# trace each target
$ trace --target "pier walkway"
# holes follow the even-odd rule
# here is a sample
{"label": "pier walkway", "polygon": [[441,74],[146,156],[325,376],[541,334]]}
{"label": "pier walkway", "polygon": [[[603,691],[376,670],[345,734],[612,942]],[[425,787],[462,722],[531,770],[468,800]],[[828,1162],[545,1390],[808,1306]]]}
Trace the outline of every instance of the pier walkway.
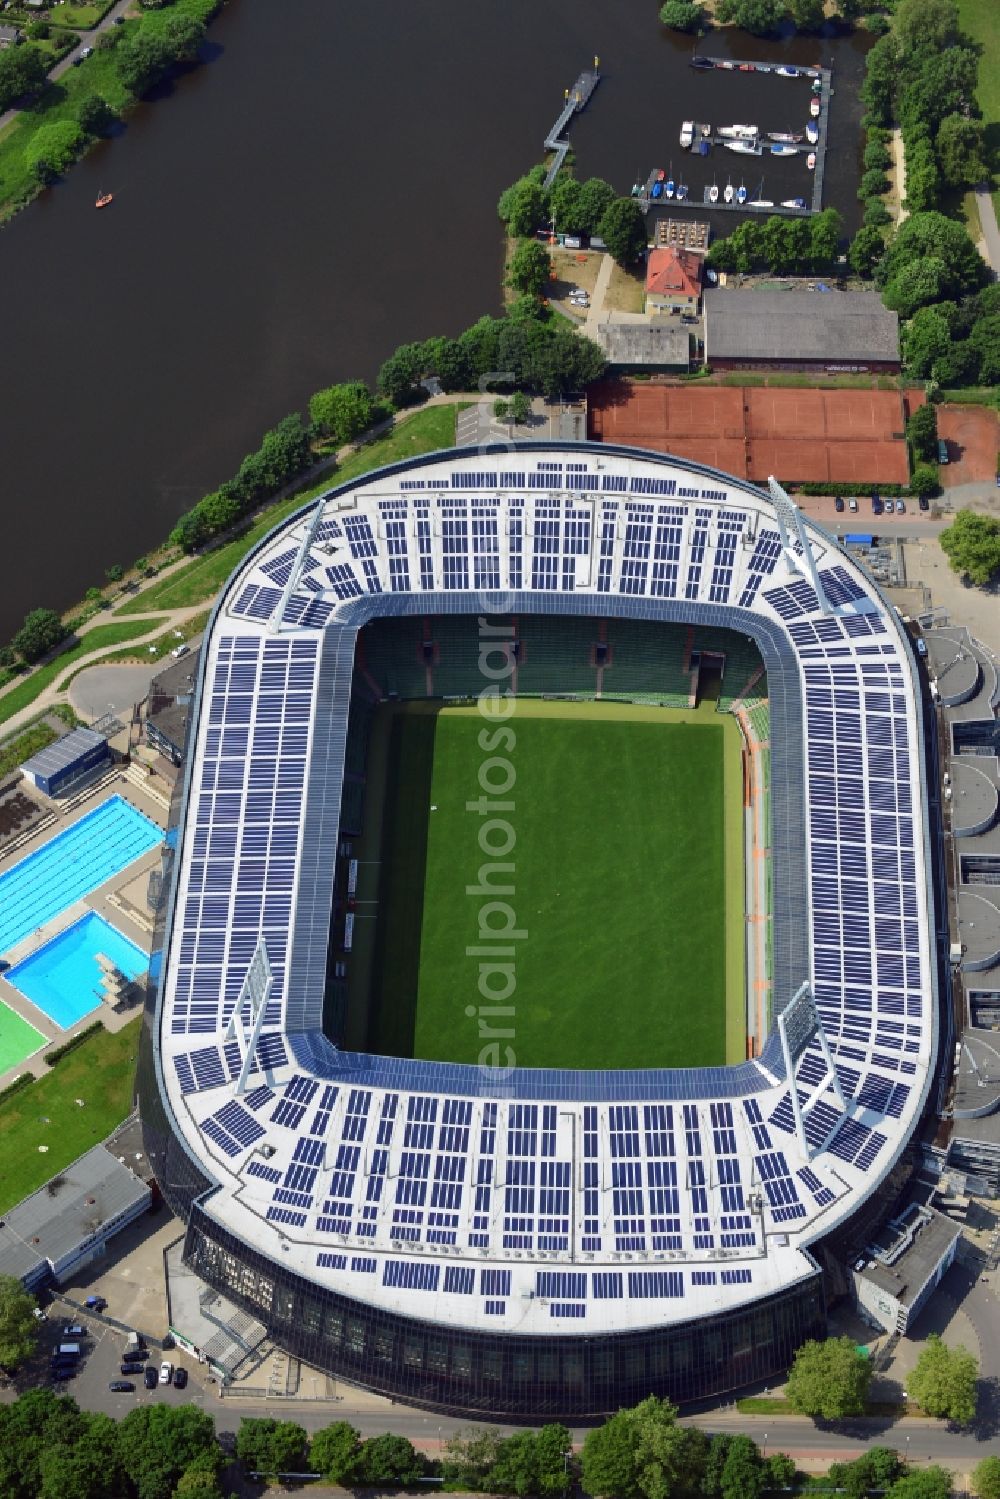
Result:
{"label": "pier walkway", "polygon": [[565,104],[559,116],[547,134],[544,143],[546,151],[553,152],[553,157],[546,174],[543,186],[547,190],[554,181],[570,148],[569,141],[563,137],[562,133],[574,115],[585,107],[600,80],[596,56],[593,68],[582,72],[571,89],[567,91]]}

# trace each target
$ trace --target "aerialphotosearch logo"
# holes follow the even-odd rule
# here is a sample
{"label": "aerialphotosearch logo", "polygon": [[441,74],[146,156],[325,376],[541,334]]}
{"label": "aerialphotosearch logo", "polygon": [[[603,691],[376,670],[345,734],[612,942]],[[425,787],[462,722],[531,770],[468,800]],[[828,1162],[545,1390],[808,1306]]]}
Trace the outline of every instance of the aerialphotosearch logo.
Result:
{"label": "aerialphotosearch logo", "polygon": [[[519,925],[514,902],[516,897],[515,858],[517,838],[515,827],[517,769],[513,758],[518,740],[512,722],[517,702],[509,686],[515,668],[513,625],[502,618],[514,601],[497,590],[480,594],[478,669],[484,683],[476,702],[483,723],[476,740],[483,757],[477,770],[478,795],[466,802],[466,811],[478,820],[477,843],[484,860],[478,870],[476,884],[465,886],[466,895],[480,902],[476,920],[477,940],[465,948],[465,957],[476,960],[478,1001],[466,1006],[465,1016],[477,1022],[480,1045],[478,1064],[494,1077],[517,1065],[514,1051],[518,949],[528,932]],[[484,417],[489,386],[513,382],[513,374],[492,371],[480,379]],[[480,444],[480,455],[496,456],[514,445],[502,439]],[[488,418],[479,428],[491,432]]]}

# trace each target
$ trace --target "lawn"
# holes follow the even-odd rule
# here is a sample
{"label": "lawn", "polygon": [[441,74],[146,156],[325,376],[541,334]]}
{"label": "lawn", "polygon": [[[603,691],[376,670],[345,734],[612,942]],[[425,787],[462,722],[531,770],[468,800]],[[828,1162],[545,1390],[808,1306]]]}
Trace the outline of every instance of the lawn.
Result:
{"label": "lawn", "polygon": [[[977,96],[987,126],[987,140],[992,149],[995,165],[1000,151],[1000,9],[995,0],[957,0],[961,28],[984,48],[979,61]],[[1000,191],[993,194],[994,206],[1000,218]]]}
{"label": "lawn", "polygon": [[0,1002],[0,1074],[5,1073],[33,1054],[46,1044],[45,1037],[6,1004]]}
{"label": "lawn", "polygon": [[141,1016],[118,1032],[97,1031],[56,1063],[51,1072],[36,1083],[0,1101],[0,1213],[8,1210],[93,1146],[101,1142],[130,1113]]}
{"label": "lawn", "polygon": [[[395,711],[391,727],[382,864],[381,918],[376,943],[372,1047],[391,1054],[474,1063],[490,1040],[482,1025],[514,1033],[501,1039],[522,1066],[597,1068],[718,1065],[743,1058],[743,877],[738,728],[729,717],[620,706],[519,701],[510,722],[517,743],[492,752],[516,767],[512,809],[504,815],[514,833],[513,873],[492,876],[514,893],[490,897],[473,893],[482,881],[481,817],[466,806],[481,793],[478,777],[489,756],[478,741],[483,722],[476,709]],[[504,988],[506,973],[482,974],[480,923],[511,921],[524,935],[512,940],[515,991],[499,1001],[515,1013],[491,1019],[477,982]]]}
{"label": "lawn", "polygon": [[456,410],[454,406],[429,407],[399,421],[390,433],[361,448],[320,483],[268,508],[242,536],[191,560],[185,566],[136,595],[114,612],[118,615],[191,606],[212,599],[248,551],[280,521],[296,509],[335,484],[343,484],[378,467],[454,445]]}
{"label": "lawn", "polygon": [[149,632],[161,621],[155,618],[141,621],[114,621],[97,626],[82,637],[69,649],[27,676],[14,687],[0,695],[0,722],[4,721],[31,703],[49,684],[62,676],[66,669],[93,651],[102,647],[123,643]]}
{"label": "lawn", "polygon": [[[101,664],[124,662],[147,662],[154,663],[162,660],[183,641],[189,640],[203,631],[208,619],[207,609],[176,628],[171,628],[147,643],[112,652],[102,658]],[[79,664],[59,684],[59,690],[66,690],[74,678],[87,668],[85,664]]]}

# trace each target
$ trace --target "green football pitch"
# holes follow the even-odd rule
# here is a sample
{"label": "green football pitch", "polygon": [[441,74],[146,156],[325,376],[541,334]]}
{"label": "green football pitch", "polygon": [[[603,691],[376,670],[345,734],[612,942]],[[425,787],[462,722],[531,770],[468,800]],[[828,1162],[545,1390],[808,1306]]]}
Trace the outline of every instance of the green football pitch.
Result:
{"label": "green football pitch", "polygon": [[[359,922],[373,922],[369,994],[364,997],[366,1042],[371,1051],[436,1060],[496,1064],[495,1042],[502,1064],[539,1067],[607,1068],[718,1065],[743,1059],[745,1038],[743,811],[739,728],[730,715],[591,703],[558,703],[519,699],[504,737],[473,708],[383,708],[373,737],[384,736],[385,794],[378,870],[362,870],[362,884],[378,899],[359,903]],[[486,794],[507,807],[479,809],[483,785],[501,787],[514,775],[510,790]],[[512,926],[521,936],[490,935]]]}

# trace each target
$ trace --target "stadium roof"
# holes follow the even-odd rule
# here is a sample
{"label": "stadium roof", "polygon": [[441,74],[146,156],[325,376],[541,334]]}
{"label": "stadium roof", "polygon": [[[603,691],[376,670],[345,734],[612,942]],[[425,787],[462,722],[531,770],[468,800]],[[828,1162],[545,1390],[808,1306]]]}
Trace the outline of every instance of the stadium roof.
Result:
{"label": "stadium roof", "polygon": [[[519,443],[490,454],[451,451],[377,472],[305,506],[249,554],[215,606],[202,653],[158,1014],[158,1059],[166,1105],[194,1164],[219,1184],[200,1207],[226,1231],[321,1286],[384,1309],[464,1327],[546,1337],[667,1326],[748,1304],[817,1274],[808,1248],[881,1186],[919,1120],[938,1043],[920,699],[911,647],[893,611],[829,535],[810,528],[822,599],[805,576],[799,541],[782,537],[775,502],[747,483],[696,465],[610,445]],[[321,1032],[356,630],[375,615],[485,612],[603,614],[712,623],[753,633],[766,663],[772,715],[773,975],[779,1008],[806,982],[836,1067],[840,1093],[828,1084],[816,1028],[802,1030],[791,1057],[796,1100],[779,1038],[772,1033],[760,1057],[731,1068],[612,1072],[470,1067],[339,1052]],[[253,1015],[241,989],[261,938],[273,969],[246,1093],[235,1093]],[[793,1118],[797,1099],[812,1107],[802,1141]]]}
{"label": "stadium roof", "polygon": [[876,292],[816,292],[743,290],[715,287],[704,291],[706,363],[714,359],[797,360],[821,361],[826,364],[878,362],[899,362],[898,315],[885,308]]}

